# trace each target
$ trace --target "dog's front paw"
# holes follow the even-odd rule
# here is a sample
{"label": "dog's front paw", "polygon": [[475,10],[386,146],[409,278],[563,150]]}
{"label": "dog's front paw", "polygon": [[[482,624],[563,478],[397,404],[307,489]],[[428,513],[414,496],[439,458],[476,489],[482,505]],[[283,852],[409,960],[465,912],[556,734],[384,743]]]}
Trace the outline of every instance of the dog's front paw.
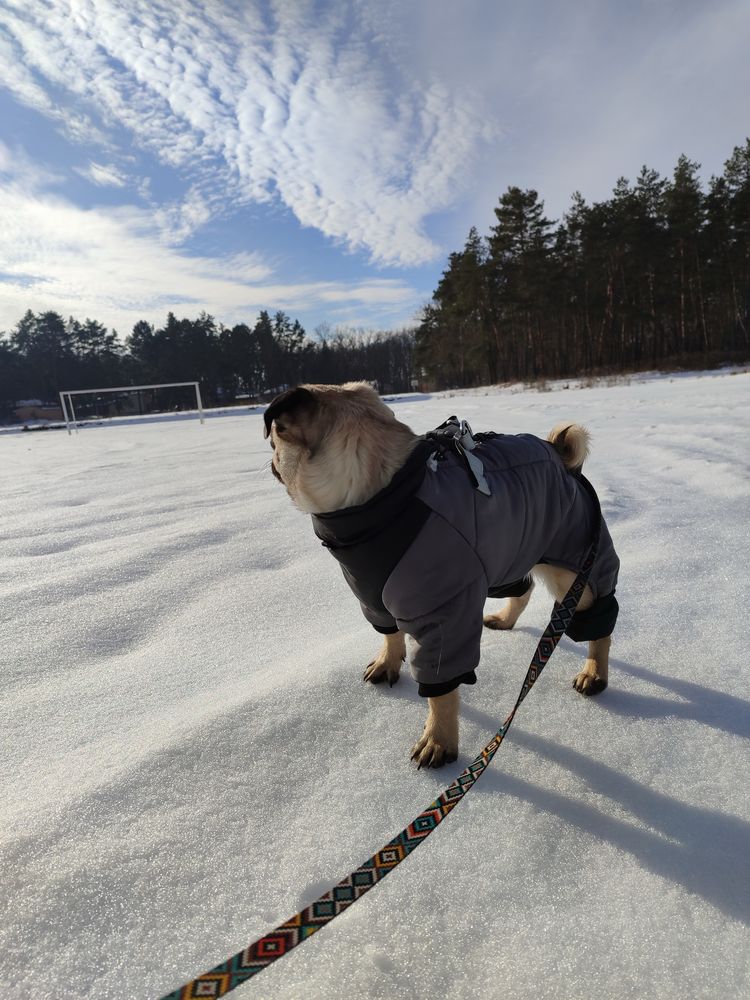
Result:
{"label": "dog's front paw", "polygon": [[378,684],[387,681],[390,687],[399,681],[402,661],[399,657],[396,661],[379,656],[369,663],[364,672],[363,677],[364,681],[374,684]]}
{"label": "dog's front paw", "polygon": [[363,675],[364,681],[375,684],[387,681],[391,687],[399,680],[401,667],[406,655],[405,634],[398,631],[384,635],[383,645],[377,657],[368,664]]}
{"label": "dog's front paw", "polygon": [[576,691],[586,696],[593,696],[602,692],[607,686],[607,680],[599,676],[593,661],[587,661],[582,671],[577,674],[573,681],[573,685]]}
{"label": "dog's front paw", "polygon": [[457,747],[447,747],[425,732],[412,749],[411,759],[417,761],[418,769],[425,767],[439,768],[445,764],[455,762],[458,756]]}

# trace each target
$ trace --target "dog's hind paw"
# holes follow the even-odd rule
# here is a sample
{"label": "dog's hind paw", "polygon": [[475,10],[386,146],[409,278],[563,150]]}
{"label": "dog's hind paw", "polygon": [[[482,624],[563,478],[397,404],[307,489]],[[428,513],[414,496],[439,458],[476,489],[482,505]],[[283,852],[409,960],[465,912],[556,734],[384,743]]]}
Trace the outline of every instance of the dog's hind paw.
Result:
{"label": "dog's hind paw", "polygon": [[483,625],[489,629],[494,630],[512,630],[517,620],[513,619],[501,612],[492,615],[488,615],[483,618]]}

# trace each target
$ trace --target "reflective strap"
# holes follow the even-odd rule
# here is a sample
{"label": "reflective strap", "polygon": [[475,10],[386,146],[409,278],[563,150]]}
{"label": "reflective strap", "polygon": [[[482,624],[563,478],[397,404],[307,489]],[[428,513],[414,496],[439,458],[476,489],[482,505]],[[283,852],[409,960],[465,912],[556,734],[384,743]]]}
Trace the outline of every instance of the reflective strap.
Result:
{"label": "reflective strap", "polygon": [[464,451],[461,449],[475,482],[476,489],[481,493],[487,496],[491,496],[491,491],[484,475],[483,465],[479,459],[470,452]]}

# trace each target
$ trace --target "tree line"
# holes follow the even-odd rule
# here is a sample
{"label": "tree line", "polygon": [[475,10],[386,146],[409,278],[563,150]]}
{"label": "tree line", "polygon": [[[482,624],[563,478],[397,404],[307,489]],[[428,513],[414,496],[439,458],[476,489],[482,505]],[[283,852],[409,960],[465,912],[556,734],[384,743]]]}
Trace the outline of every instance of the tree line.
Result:
{"label": "tree line", "polygon": [[547,219],[537,191],[510,186],[495,208],[496,224],[485,237],[472,227],[461,251],[454,252],[415,330],[371,333],[319,327],[314,340],[287,313],[262,311],[252,326],[242,323],[228,328],[204,312],[195,320],[169,315],[163,328],[140,320],[124,342],[96,320],[65,319],[56,312],[27,313],[9,334],[0,334],[0,415],[7,417],[18,399],[56,400],[59,390],[198,380],[207,405],[230,402],[240,396],[258,400],[297,382],[374,381],[382,392],[403,392],[416,386],[440,388],[677,365],[696,367],[727,360],[746,360],[750,354],[750,139],[734,149],[720,177],[713,176],[704,191],[696,163],[681,155],[670,179],[645,166],[633,184],[621,177],[608,200],[588,204],[578,192],[559,224]]}
{"label": "tree line", "polygon": [[594,372],[633,370],[678,364],[693,367],[729,359],[746,360],[750,354],[750,139],[734,150],[721,176],[711,178],[706,191],[698,177],[699,165],[682,155],[669,179],[644,166],[634,184],[621,177],[608,200],[588,204],[578,192],[558,225],[546,218],[537,191],[510,187],[495,207],[496,224],[484,238],[472,227],[462,250],[452,255],[416,332],[415,360],[437,387],[462,386]]}
{"label": "tree line", "polygon": [[286,313],[262,311],[252,326],[242,323],[227,328],[205,312],[196,319],[179,319],[171,312],[161,328],[139,320],[124,343],[96,320],[64,319],[60,314],[48,311],[36,314],[29,310],[9,334],[0,335],[0,410],[6,419],[20,399],[58,400],[58,391],[199,380],[203,400],[208,406],[235,401],[238,396],[255,400],[299,382],[340,382],[359,379],[375,381],[382,392],[408,391],[412,386],[413,332],[387,333],[318,327],[315,339],[309,338],[298,320],[292,320]]}

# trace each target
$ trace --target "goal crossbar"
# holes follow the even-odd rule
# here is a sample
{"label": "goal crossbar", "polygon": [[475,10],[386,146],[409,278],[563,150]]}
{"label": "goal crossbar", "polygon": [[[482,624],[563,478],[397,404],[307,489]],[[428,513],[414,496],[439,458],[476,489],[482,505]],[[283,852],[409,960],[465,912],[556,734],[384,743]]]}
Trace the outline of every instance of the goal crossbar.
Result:
{"label": "goal crossbar", "polygon": [[59,392],[61,407],[69,436],[71,432],[71,424],[78,433],[78,423],[73,405],[72,397],[76,395],[85,395],[122,392],[132,392],[167,388],[186,387],[191,387],[195,388],[197,407],[201,424],[205,422],[199,383],[194,381],[187,382],[165,383],[133,386],[107,387],[91,389],[73,390],[64,390]]}

